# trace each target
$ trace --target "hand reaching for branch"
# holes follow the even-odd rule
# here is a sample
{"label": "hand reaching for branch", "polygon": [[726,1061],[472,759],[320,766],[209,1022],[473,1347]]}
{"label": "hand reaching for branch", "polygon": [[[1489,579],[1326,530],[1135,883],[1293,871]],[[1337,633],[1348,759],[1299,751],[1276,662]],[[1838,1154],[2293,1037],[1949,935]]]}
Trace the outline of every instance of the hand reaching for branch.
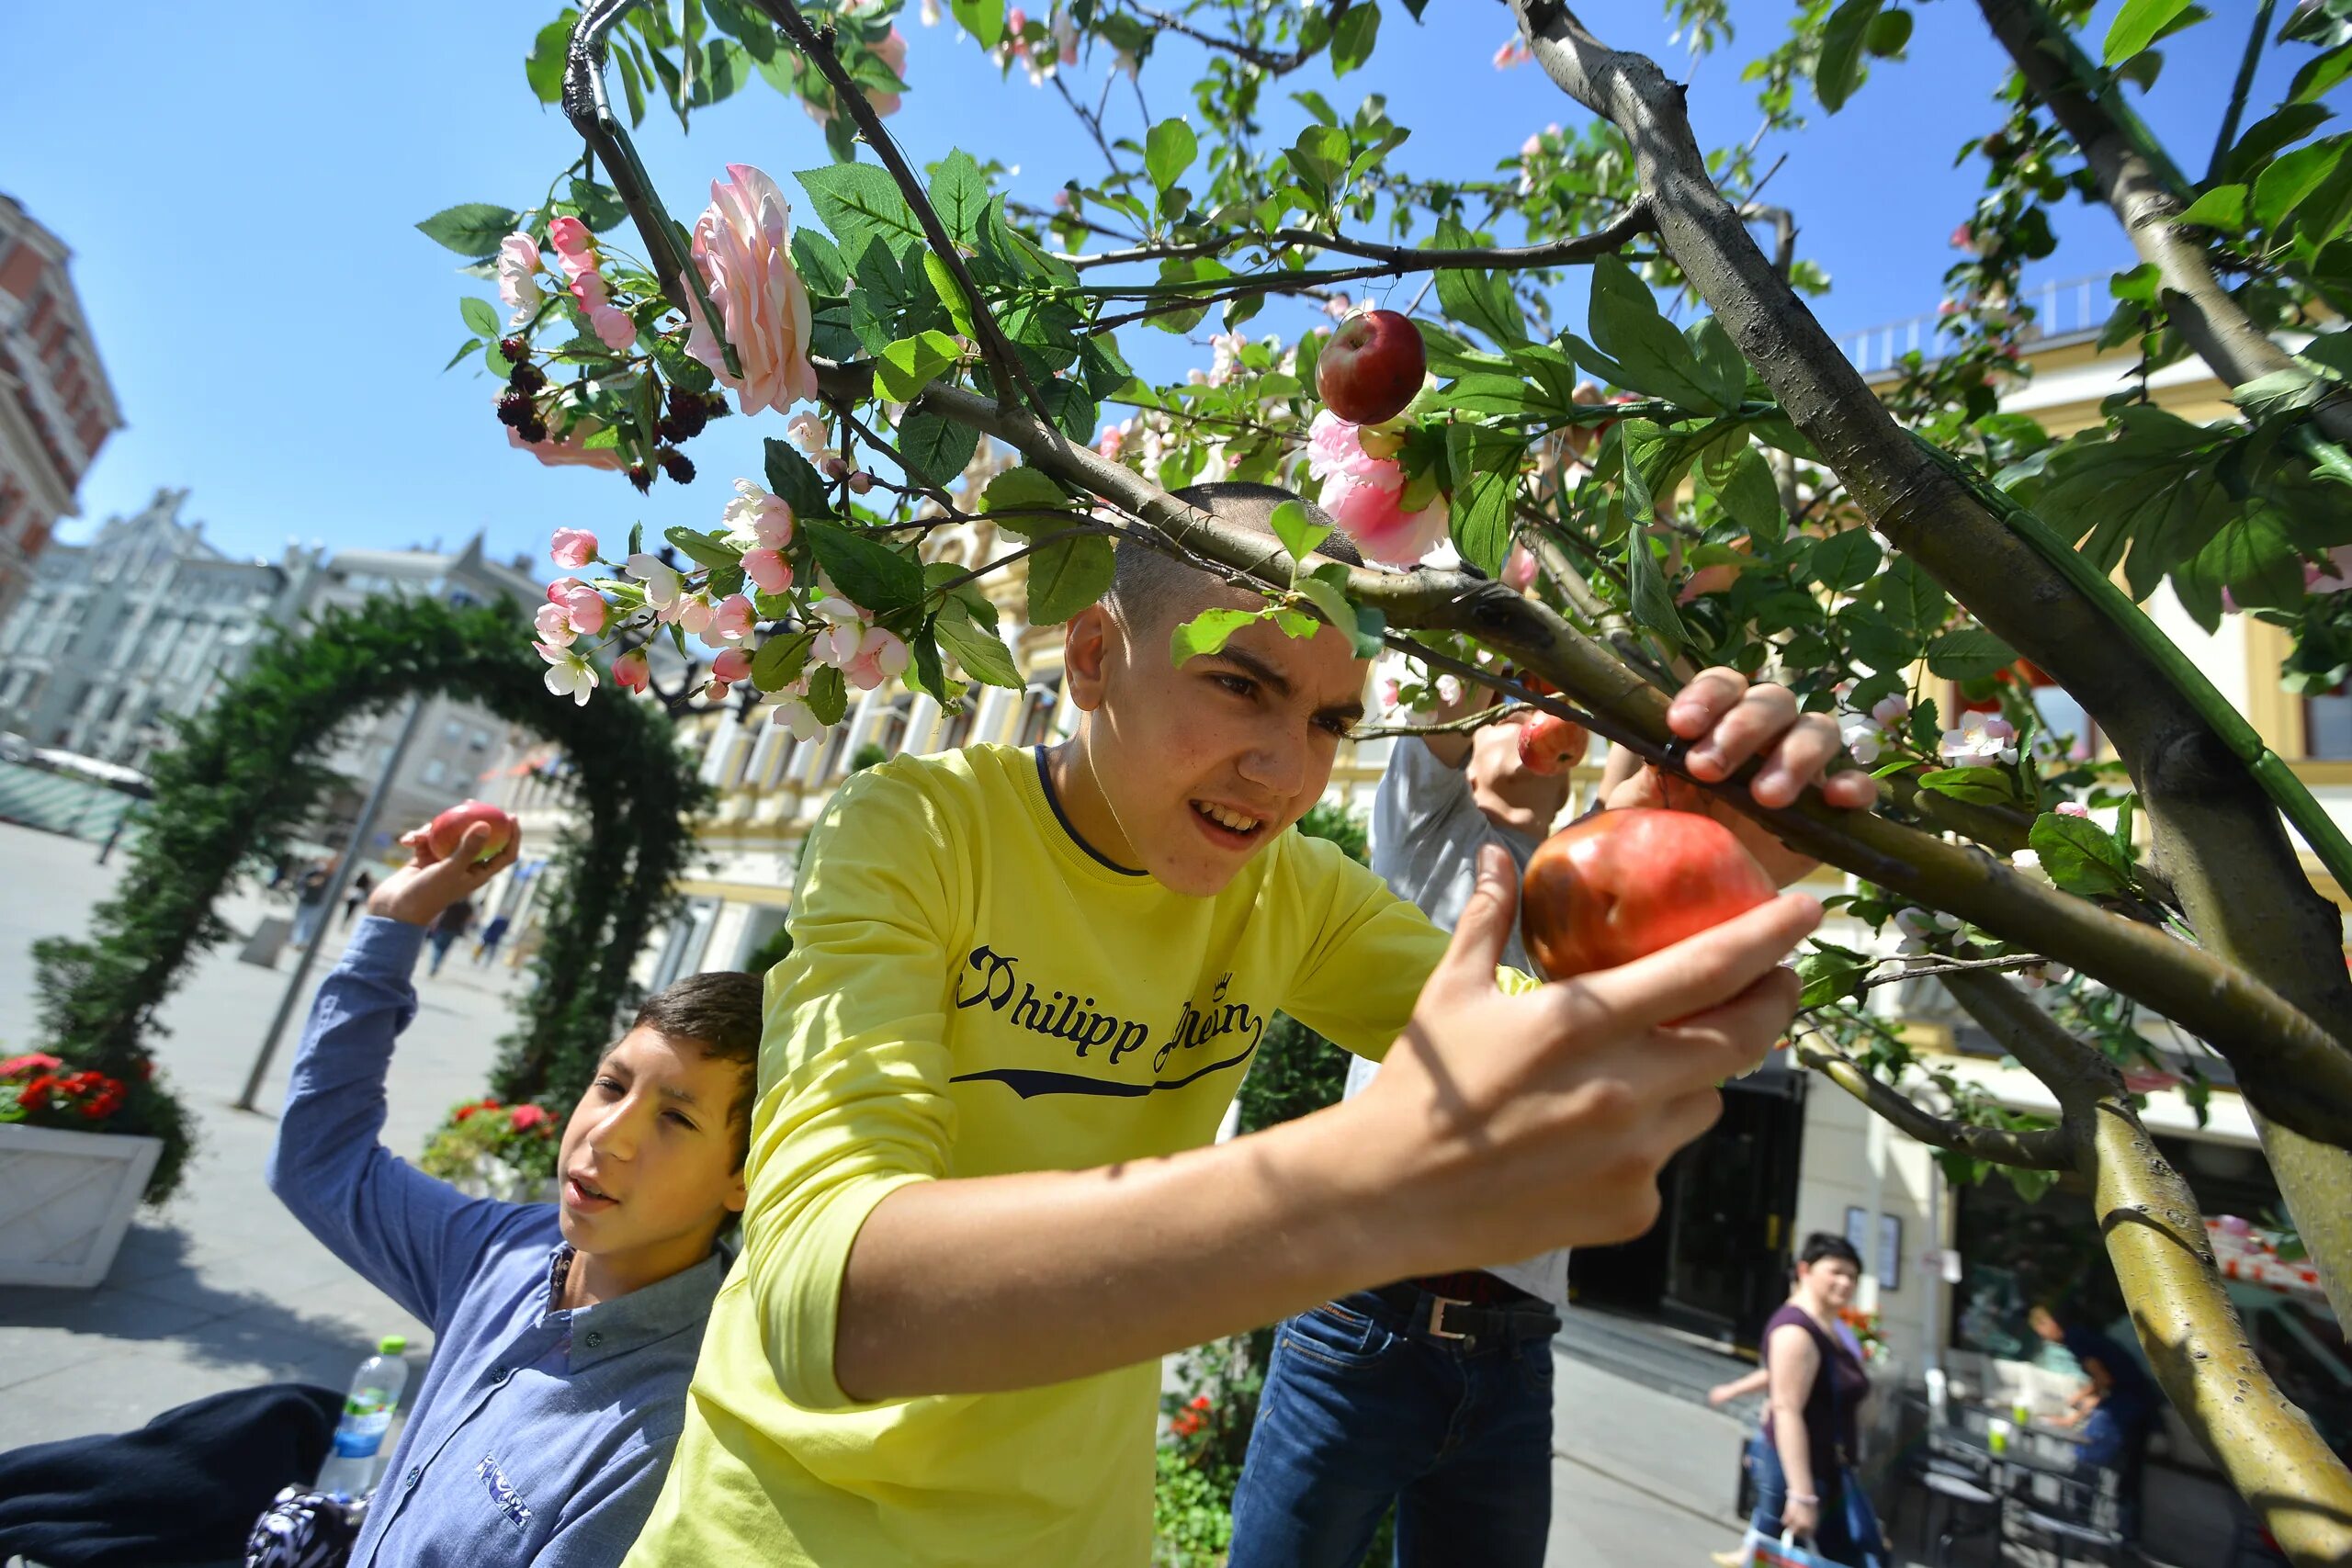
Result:
{"label": "hand reaching for branch", "polygon": [[[1685,762],[1692,777],[1706,783],[1724,781],[1754,758],[1762,761],[1748,788],[1757,804],[1776,808],[1792,806],[1807,787],[1815,787],[1829,805],[1850,809],[1865,809],[1877,799],[1877,783],[1862,771],[1827,772],[1844,751],[1838,728],[1827,715],[1801,713],[1793,694],[1783,686],[1750,682],[1736,670],[1712,666],[1692,678],[1669,705],[1667,721],[1676,735],[1691,743]],[[1729,827],[1775,881],[1785,886],[1810,873],[1818,863],[1784,846],[1767,828],[1709,794],[1645,764],[1622,771],[1613,763],[1604,784],[1604,804],[1610,808],[1651,807],[1691,810],[1713,817]]]}
{"label": "hand reaching for branch", "polygon": [[409,864],[391,874],[371,892],[367,906],[371,915],[428,927],[448,908],[476,893],[496,874],[514,863],[519,855],[520,831],[515,831],[501,852],[485,861],[481,858],[494,832],[490,823],[477,822],[468,828],[455,855],[443,860],[433,852],[424,829],[413,829],[399,841],[413,853]]}

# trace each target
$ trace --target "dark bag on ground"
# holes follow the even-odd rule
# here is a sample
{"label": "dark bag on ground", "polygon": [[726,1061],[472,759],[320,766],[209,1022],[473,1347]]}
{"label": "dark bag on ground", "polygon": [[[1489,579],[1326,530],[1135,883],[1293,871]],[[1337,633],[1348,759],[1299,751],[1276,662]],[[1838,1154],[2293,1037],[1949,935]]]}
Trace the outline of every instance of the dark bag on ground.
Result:
{"label": "dark bag on ground", "polygon": [[284,1384],[220,1393],[165,1412],[135,1432],[52,1442],[0,1454],[0,1559],[19,1554],[51,1568],[152,1568],[155,1565],[242,1562],[254,1520],[288,1485],[308,1485],[324,1460],[344,1400],[341,1392],[311,1385]]}

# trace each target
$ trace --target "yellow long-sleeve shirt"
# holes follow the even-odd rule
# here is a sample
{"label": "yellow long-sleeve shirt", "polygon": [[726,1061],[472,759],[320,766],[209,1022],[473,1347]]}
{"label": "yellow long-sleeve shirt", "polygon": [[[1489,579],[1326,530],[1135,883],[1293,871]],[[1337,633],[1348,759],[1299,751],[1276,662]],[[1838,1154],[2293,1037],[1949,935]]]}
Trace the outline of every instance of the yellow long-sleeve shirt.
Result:
{"label": "yellow long-sleeve shirt", "polygon": [[883,1196],[910,1181],[1103,1166],[1208,1144],[1277,1008],[1358,1054],[1378,1058],[1403,1027],[1447,937],[1329,843],[1282,833],[1216,897],[1190,897],[1100,859],[1069,830],[1033,752],[986,746],[937,758],[896,760],[864,772],[842,789],[808,843],[795,897],[793,955],[770,975],[741,1257],[714,1306],[673,1466],[628,1568],[676,1564],[975,1565],[1140,1568],[1150,1557],[1156,1363],[1015,1393],[851,1404],[833,1375],[836,1312],[848,1257],[859,1226]]}

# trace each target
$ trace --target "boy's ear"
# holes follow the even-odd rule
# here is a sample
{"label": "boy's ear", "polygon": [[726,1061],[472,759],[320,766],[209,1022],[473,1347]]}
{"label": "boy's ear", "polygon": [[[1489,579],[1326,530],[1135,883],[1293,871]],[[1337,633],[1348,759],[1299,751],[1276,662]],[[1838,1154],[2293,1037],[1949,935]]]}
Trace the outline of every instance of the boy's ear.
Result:
{"label": "boy's ear", "polygon": [[1066,688],[1074,705],[1083,711],[1091,711],[1102,705],[1109,668],[1121,633],[1105,604],[1099,601],[1073,616],[1066,626],[1064,671]]}
{"label": "boy's ear", "polygon": [[739,1165],[733,1175],[724,1200],[724,1207],[729,1213],[740,1215],[748,1204],[748,1190],[746,1171],[743,1166]]}

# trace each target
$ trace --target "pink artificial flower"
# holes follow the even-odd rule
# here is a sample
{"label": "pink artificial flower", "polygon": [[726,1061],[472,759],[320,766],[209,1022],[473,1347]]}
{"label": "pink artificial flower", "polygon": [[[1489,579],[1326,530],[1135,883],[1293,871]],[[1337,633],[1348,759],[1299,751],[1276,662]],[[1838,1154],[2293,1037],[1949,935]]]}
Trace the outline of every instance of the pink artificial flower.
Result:
{"label": "pink artificial flower", "polygon": [[1518,35],[1514,35],[1498,47],[1493,57],[1493,67],[1498,71],[1507,70],[1532,61],[1533,56],[1531,49]]}
{"label": "pink artificial flower", "polygon": [[598,543],[595,534],[584,530],[559,527],[552,535],[551,556],[557,565],[571,570],[582,569],[597,556]]}
{"label": "pink artificial flower", "polygon": [[1413,565],[1447,537],[1449,512],[1446,499],[1442,493],[1426,508],[1411,513],[1401,509],[1401,485],[1393,490],[1338,478],[1326,481],[1318,500],[1367,557],[1391,565]]}
{"label": "pink artificial flower", "polygon": [[1025,30],[1028,19],[1024,9],[1018,6],[1009,8],[1005,17],[1006,36],[1017,39]]}
{"label": "pink artificial flower", "polygon": [[1502,566],[1501,580],[1507,585],[1517,591],[1524,592],[1532,585],[1536,576],[1536,561],[1524,546],[1514,545]]}
{"label": "pink artificial flower", "polygon": [[1068,209],[1070,204],[1070,193],[1066,189],[1058,189],[1054,194],[1054,205],[1060,209]]}
{"label": "pink artificial flower", "polygon": [[635,323],[626,311],[611,303],[607,283],[600,272],[591,269],[573,276],[569,291],[573,295],[596,334],[608,349],[619,354],[633,344],[638,332]]}
{"label": "pink artificial flower", "polygon": [[729,376],[712,322],[696,311],[687,352],[739,393],[741,409],[747,414],[771,408],[782,412],[795,401],[814,400],[819,389],[807,349],[811,316],[808,297],[788,254],[790,209],[773,180],[752,165],[730,164],[729,180],[712,184],[713,201],[695,223],[692,257],[706,284],[727,340],[735,349],[743,371],[741,380]]}
{"label": "pink artificial flower", "polygon": [[1118,461],[1121,456],[1125,438],[1123,431],[1116,425],[1105,425],[1102,429],[1095,449],[1102,457],[1112,461]]}
{"label": "pink artificial flower", "polygon": [[1890,730],[1899,727],[1911,713],[1911,705],[1907,696],[1898,693],[1881,699],[1871,710],[1871,717]]}
{"label": "pink artificial flower", "polygon": [[1074,22],[1067,11],[1056,13],[1051,27],[1058,63],[1065,65],[1076,64],[1078,58],[1078,36]]}
{"label": "pink artificial flower", "polygon": [[827,446],[827,432],[822,420],[813,411],[802,410],[786,421],[786,433],[795,445],[805,454],[812,456]]}
{"label": "pink artificial flower", "polygon": [[1973,254],[1978,253],[1979,247],[1971,224],[1964,222],[1955,228],[1949,241],[1951,247]]}
{"label": "pink artificial flower", "polygon": [[[909,42],[894,24],[885,39],[872,50],[895,77],[904,80]],[[901,106],[901,95],[869,91],[865,96],[879,114],[885,116],[895,113]]]}
{"label": "pink artificial flower", "polygon": [[921,0],[920,14],[922,24],[927,28],[936,26],[942,17],[942,13],[937,0]]}
{"label": "pink artificial flower", "polygon": [[526,231],[508,235],[502,241],[496,261],[501,299],[514,310],[509,326],[520,325],[529,319],[536,311],[546,292],[537,279],[543,262],[540,252]]}
{"label": "pink artificial flower", "polygon": [[2058,804],[2054,808],[2057,815],[2087,818],[2091,814],[2086,807],[2077,802],[2068,801]]}
{"label": "pink artificial flower", "polygon": [[548,584],[546,592],[547,601],[551,604],[560,604],[571,592],[587,586],[582,581],[575,577],[566,576],[556,580]]}
{"label": "pink artificial flower", "polygon": [[1401,688],[1399,680],[1394,676],[1384,679],[1379,692],[1384,708],[1395,709],[1401,700]]}
{"label": "pink artificial flower", "polygon": [[711,664],[712,686],[718,689],[710,694],[723,697],[727,688],[749,677],[752,664],[751,655],[741,649],[729,648],[717,654]]}
{"label": "pink artificial flower", "polygon": [[771,548],[754,548],[743,552],[741,565],[747,578],[763,592],[779,595],[789,589],[794,580],[790,566],[777,550]]}
{"label": "pink artificial flower", "polygon": [[[838,664],[846,681],[861,690],[872,691],[907,668],[911,654],[902,639],[881,627],[870,627],[855,639],[854,649]],[[830,634],[839,639],[852,629],[842,626]]]}
{"label": "pink artificial flower", "polygon": [[788,547],[794,537],[794,516],[788,502],[749,479],[741,478],[734,483],[738,497],[722,510],[722,522],[728,525],[731,541],[741,543],[745,547],[774,551]]}
{"label": "pink artificial flower", "polygon": [[650,686],[650,659],[642,649],[634,649],[624,653],[614,661],[611,672],[616,686],[627,691],[645,691]]}
{"label": "pink artificial flower", "polygon": [[569,614],[564,604],[558,603],[547,603],[535,611],[534,623],[538,641],[560,648],[569,646],[576,635],[571,626]]}
{"label": "pink artificial flower", "polygon": [[547,466],[583,466],[619,472],[626,466],[616,447],[588,448],[581,441],[571,437],[536,442],[526,442],[514,427],[508,425],[506,432],[510,446],[528,452]]}
{"label": "pink artificial flower", "polygon": [[568,277],[575,280],[584,274],[595,271],[599,263],[593,233],[582,220],[572,215],[554,219],[549,225],[549,241],[558,253],[559,262]]}
{"label": "pink artificial flower", "polygon": [[562,605],[572,629],[578,634],[593,636],[600,632],[605,624],[608,606],[602,593],[593,588],[582,587],[567,595]]}
{"label": "pink artificial flower", "polygon": [[710,627],[716,613],[713,605],[707,598],[697,594],[687,594],[678,601],[676,622],[687,635],[704,637]]}
{"label": "pink artificial flower", "polygon": [[1363,442],[1363,426],[1342,420],[1327,409],[1317,412],[1310,425],[1307,450],[1310,477],[1324,480],[1341,476],[1359,483],[1383,483],[1394,488],[1401,484],[1401,473],[1393,458],[1379,458],[1366,453]]}
{"label": "pink artificial flower", "polygon": [[731,643],[740,642],[750,636],[753,628],[755,616],[751,599],[739,592],[728,596],[715,606],[711,626],[705,637],[706,642],[714,637]]}

